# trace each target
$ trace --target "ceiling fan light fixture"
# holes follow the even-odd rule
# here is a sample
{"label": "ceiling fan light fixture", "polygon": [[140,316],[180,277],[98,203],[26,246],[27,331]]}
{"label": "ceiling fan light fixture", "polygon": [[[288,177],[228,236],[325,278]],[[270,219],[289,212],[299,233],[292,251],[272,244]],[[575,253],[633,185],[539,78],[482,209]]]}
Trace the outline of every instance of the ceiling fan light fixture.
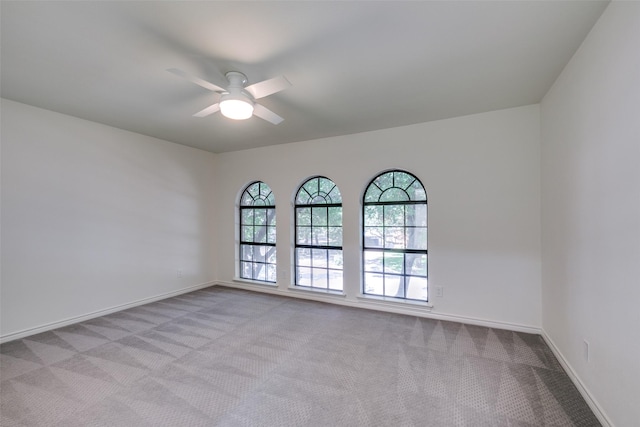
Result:
{"label": "ceiling fan light fixture", "polygon": [[235,120],[244,120],[250,118],[253,114],[254,107],[253,103],[243,97],[226,97],[220,101],[220,112],[226,117]]}

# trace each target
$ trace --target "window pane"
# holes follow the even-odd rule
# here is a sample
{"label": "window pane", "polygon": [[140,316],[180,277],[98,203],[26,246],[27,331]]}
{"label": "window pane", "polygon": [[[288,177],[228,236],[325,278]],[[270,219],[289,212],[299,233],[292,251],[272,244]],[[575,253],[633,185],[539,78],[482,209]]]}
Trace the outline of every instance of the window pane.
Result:
{"label": "window pane", "polygon": [[328,196],[330,200],[330,203],[342,203],[341,194],[337,186],[335,186]]}
{"label": "window pane", "polygon": [[253,278],[252,273],[252,263],[250,262],[241,262],[241,271],[240,273],[242,278],[252,279]]}
{"label": "window pane", "polygon": [[265,246],[254,246],[253,256],[253,260],[256,262],[265,262],[265,258],[266,248]]}
{"label": "window pane", "polygon": [[311,268],[307,267],[299,267],[295,270],[297,270],[297,279],[296,283],[301,286],[311,286]]}
{"label": "window pane", "polygon": [[405,222],[406,226],[414,226],[425,227],[427,226],[427,222],[426,205],[421,204],[417,205],[405,205]]}
{"label": "window pane", "polygon": [[266,279],[266,271],[265,264],[255,263],[254,262],[253,268],[254,266],[253,276],[255,280],[265,281]]}
{"label": "window pane", "polygon": [[343,288],[343,276],[342,271],[329,270],[329,288],[333,290],[342,290]]}
{"label": "window pane", "polygon": [[312,197],[318,194],[319,188],[319,180],[317,177],[306,182],[303,187]]}
{"label": "window pane", "polygon": [[403,276],[399,276],[386,274],[384,276],[384,295],[392,297],[403,298],[405,297],[404,292],[404,283]]}
{"label": "window pane", "polygon": [[393,172],[389,172],[384,174],[383,174],[376,178],[374,182],[383,191],[393,186]]}
{"label": "window pane", "polygon": [[252,206],[253,204],[253,199],[251,195],[247,192],[244,192],[240,202],[241,206]]}
{"label": "window pane", "polygon": [[276,228],[272,226],[268,227],[267,228],[267,243],[276,243]]}
{"label": "window pane", "polygon": [[306,190],[302,189],[298,192],[298,194],[296,198],[296,204],[309,204],[310,199],[310,195]]}
{"label": "window pane", "polygon": [[312,224],[315,228],[315,226],[327,226],[328,224],[327,207],[312,207]]}
{"label": "window pane", "polygon": [[421,227],[419,228],[407,228],[406,231],[406,247],[409,249],[416,249],[427,250],[427,227]]}
{"label": "window pane", "polygon": [[379,200],[380,195],[382,194],[382,190],[378,188],[378,187],[374,185],[370,185],[365,194],[365,198],[364,199],[365,203],[370,202],[378,202]]}
{"label": "window pane", "polygon": [[384,226],[404,226],[404,205],[384,205]]}
{"label": "window pane", "polygon": [[372,272],[383,272],[383,251],[364,251],[364,267],[365,271]]}
{"label": "window pane", "polygon": [[266,210],[264,209],[254,209],[254,217],[255,225],[266,225]]}
{"label": "window pane", "polygon": [[407,191],[412,201],[426,201],[426,193],[424,188],[420,183],[420,182],[416,180]]}
{"label": "window pane", "polygon": [[327,266],[327,250],[323,249],[312,249],[312,263],[313,267],[321,267],[326,268]]}
{"label": "window pane", "polygon": [[364,234],[364,243],[365,247],[375,248],[379,248],[383,247],[384,230],[383,227],[365,227]]}
{"label": "window pane", "polygon": [[406,274],[412,275],[423,276],[427,276],[427,254],[405,254],[405,268]]}
{"label": "window pane", "polygon": [[246,261],[251,261],[253,257],[253,246],[249,245],[241,245],[241,260]]}
{"label": "window pane", "polygon": [[404,249],[404,228],[400,227],[388,227],[384,229],[385,234],[384,239],[384,248],[393,248]]}
{"label": "window pane", "polygon": [[304,266],[311,266],[311,250],[307,248],[297,248],[296,251],[296,259],[297,265]]}
{"label": "window pane", "polygon": [[317,194],[311,199],[310,203],[315,204],[324,204],[328,203],[328,202],[323,194]]}
{"label": "window pane", "polygon": [[257,243],[265,243],[266,241],[266,235],[267,231],[266,226],[257,226],[254,228],[255,232],[254,237],[254,241]]}
{"label": "window pane", "polygon": [[297,244],[302,244],[306,245],[311,244],[311,228],[309,227],[297,227]]}
{"label": "window pane", "polygon": [[328,235],[329,237],[328,244],[332,246],[341,246],[342,244],[342,227],[328,227]]}
{"label": "window pane", "polygon": [[241,224],[245,225],[253,225],[253,209],[244,209],[240,211],[242,212]]}
{"label": "window pane", "polygon": [[313,268],[313,273],[312,286],[315,287],[325,288],[325,290],[328,286],[328,281],[327,270],[322,268]]}
{"label": "window pane", "polygon": [[266,280],[271,282],[275,282],[277,281],[276,270],[276,266],[272,264],[265,266],[267,267],[266,276]]}
{"label": "window pane", "polygon": [[267,219],[267,225],[270,225],[275,226],[276,224],[276,218],[275,209],[269,208],[271,209],[266,209]]}
{"label": "window pane", "polygon": [[342,250],[328,250],[328,266],[329,268],[338,269],[342,269],[343,267],[343,257]]}
{"label": "window pane", "polygon": [[248,187],[246,191],[253,196],[254,200],[259,194],[259,182],[256,182]]}
{"label": "window pane", "polygon": [[407,293],[406,298],[426,301],[428,296],[427,291],[427,279],[422,277],[415,277],[409,276],[406,278],[407,288]]}
{"label": "window pane", "polygon": [[383,202],[408,201],[409,199],[407,194],[404,190],[397,188],[389,188],[383,192],[383,193],[380,197],[380,201]]}
{"label": "window pane", "polygon": [[412,183],[415,179],[413,176],[404,172],[394,172],[394,186],[397,187],[404,189],[408,188]]}
{"label": "window pane", "polygon": [[342,208],[340,207],[329,207],[328,210],[328,225],[331,226],[342,226]]}
{"label": "window pane", "polygon": [[262,199],[266,199],[271,193],[271,190],[266,184],[262,183],[260,185],[260,195]]}
{"label": "window pane", "polygon": [[276,247],[270,247],[266,247],[268,248],[266,252],[265,258],[265,262],[273,264],[276,264]]}
{"label": "window pane", "polygon": [[311,224],[311,208],[298,208],[297,207],[296,212],[297,218],[296,216],[297,225],[302,226],[310,226]]}
{"label": "window pane", "polygon": [[314,227],[316,226],[312,227],[312,243],[310,244],[317,245],[327,245],[328,243],[328,231],[327,227]]}
{"label": "window pane", "polygon": [[335,184],[330,180],[326,178],[320,178],[319,181],[319,191],[324,194],[328,194],[327,195],[331,193],[335,186]]}
{"label": "window pane", "polygon": [[384,272],[389,273],[404,274],[404,253],[384,253]]}
{"label": "window pane", "polygon": [[368,294],[379,295],[383,295],[384,285],[384,280],[382,274],[369,273],[365,273],[364,278],[364,292]]}
{"label": "window pane", "polygon": [[253,242],[253,226],[243,226],[242,229],[242,235],[241,240],[245,242]]}
{"label": "window pane", "polygon": [[364,226],[379,226],[383,225],[383,206],[365,206],[364,211]]}

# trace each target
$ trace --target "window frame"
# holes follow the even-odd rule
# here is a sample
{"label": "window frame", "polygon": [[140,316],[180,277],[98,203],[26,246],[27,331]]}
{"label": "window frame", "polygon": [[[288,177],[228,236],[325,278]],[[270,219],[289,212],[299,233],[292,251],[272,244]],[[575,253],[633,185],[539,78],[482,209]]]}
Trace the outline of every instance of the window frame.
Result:
{"label": "window frame", "polygon": [[[428,275],[428,201],[426,189],[418,177],[414,174],[404,170],[395,169],[382,172],[371,179],[365,188],[362,198],[362,227],[361,231],[362,241],[361,249],[362,273],[362,295],[368,297],[378,297],[389,298],[403,302],[429,302],[430,298]],[[426,280],[426,298],[412,298],[408,296],[407,281],[414,277]],[[407,206],[420,206],[424,205],[424,226],[407,225]],[[407,229],[424,229],[424,248],[407,248]],[[385,224],[385,210],[386,206],[402,206],[403,216],[402,225],[397,224],[389,225]],[[386,247],[387,228],[397,228],[402,228],[403,236],[403,248]],[[412,271],[407,272],[407,255],[424,256],[424,274],[411,274]],[[402,282],[402,296],[386,294],[386,284],[387,276],[398,277]],[[368,225],[366,211],[369,206],[382,206],[382,215],[381,224]],[[367,274],[382,276],[382,293],[367,292]],[[367,266],[367,252],[382,252],[382,262],[380,271],[371,270]],[[382,243],[375,245],[368,244],[367,233],[367,227],[378,227],[382,229]],[[387,254],[391,259],[393,254],[402,256],[402,267],[399,273],[386,268]],[[405,194],[408,200],[380,200],[386,191],[391,189],[401,189]],[[412,179],[411,183],[403,188],[395,185],[395,172],[409,175]],[[424,199],[414,199],[406,190],[412,187],[417,182],[424,193]],[[375,182],[386,174],[392,174],[392,185],[384,190]],[[372,185],[376,186],[380,192],[376,201],[367,201],[367,196]]]}
{"label": "window frame", "polygon": [[[277,284],[276,216],[276,202],[271,187],[262,181],[253,181],[247,185],[241,193],[238,205],[238,212],[239,216],[238,227],[239,232],[238,239],[238,277],[243,280],[248,280],[270,284]],[[256,211],[264,211],[265,223],[264,222],[265,231],[264,242],[255,241],[256,227],[260,226],[255,223],[256,215]],[[252,241],[244,240],[244,227],[248,227],[244,222],[244,211],[252,211]],[[250,260],[245,259],[244,249],[250,246],[253,253],[257,248],[264,249],[264,261],[256,261],[253,255]],[[261,265],[266,269],[264,272],[264,279],[259,278],[259,274],[256,274],[256,266]],[[251,264],[251,277],[246,277],[243,266],[246,262]],[[259,193],[255,196],[248,191],[257,184]],[[244,204],[245,194],[251,197],[252,204]],[[269,266],[272,266],[273,274],[273,280],[269,280]],[[258,200],[264,201],[262,205],[255,205]],[[262,192],[263,185],[269,191],[264,193]],[[273,235],[273,241],[270,243],[270,235]],[[273,256],[273,262],[267,262]],[[270,234],[270,229],[274,230]],[[272,203],[268,202],[271,198]]]}
{"label": "window frame", "polygon": [[[293,250],[294,266],[293,283],[295,287],[304,289],[319,290],[324,290],[330,292],[344,292],[343,237],[342,198],[339,188],[335,182],[329,178],[324,176],[314,176],[305,180],[298,188],[295,194],[294,205],[294,241]],[[303,227],[309,227],[309,235],[314,236],[313,213],[314,208],[326,209],[327,226],[327,237],[326,244],[299,244],[299,230]],[[335,188],[340,198],[340,202],[322,203],[313,203],[314,197],[318,197],[317,193],[310,194],[306,187],[311,181],[322,179],[326,180],[333,184],[332,189],[324,194],[330,195]],[[322,269],[326,270],[325,281],[325,286],[314,286],[313,274],[309,280],[309,285],[301,284],[299,270],[301,268],[308,268],[312,272],[316,269]],[[327,267],[314,267],[313,262],[314,256],[313,249],[325,251],[325,259],[324,263]],[[331,227],[340,228],[340,245],[331,245],[329,235]],[[340,268],[330,267],[330,251],[339,251],[342,264]],[[329,210],[332,208],[340,208],[340,225],[331,225]],[[299,211],[302,209],[309,209],[310,221],[310,225],[299,225]],[[309,249],[310,255],[310,265],[301,265],[299,258],[299,249]],[[340,289],[331,287],[330,272],[340,272],[341,279],[340,281],[341,285]],[[299,203],[299,195],[303,190],[308,194],[310,203]],[[320,181],[318,181],[318,193],[320,193]]]}

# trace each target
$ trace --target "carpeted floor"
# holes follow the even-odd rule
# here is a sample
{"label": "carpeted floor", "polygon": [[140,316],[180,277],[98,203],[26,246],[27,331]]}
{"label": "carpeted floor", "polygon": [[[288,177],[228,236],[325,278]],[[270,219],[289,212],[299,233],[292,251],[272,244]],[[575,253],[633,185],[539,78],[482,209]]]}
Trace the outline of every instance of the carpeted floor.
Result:
{"label": "carpeted floor", "polygon": [[540,336],[346,307],[218,287],[212,287],[0,345],[1,426],[7,426],[443,426],[591,426],[600,425]]}

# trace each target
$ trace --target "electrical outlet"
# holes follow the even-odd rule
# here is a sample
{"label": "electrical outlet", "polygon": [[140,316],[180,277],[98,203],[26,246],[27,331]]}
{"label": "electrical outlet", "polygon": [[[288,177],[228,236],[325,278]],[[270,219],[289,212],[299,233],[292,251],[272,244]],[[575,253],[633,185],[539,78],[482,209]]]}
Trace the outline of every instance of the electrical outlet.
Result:
{"label": "electrical outlet", "polygon": [[177,272],[176,276],[178,277],[176,278],[181,278],[183,277],[183,273],[182,269],[178,269]]}
{"label": "electrical outlet", "polygon": [[443,288],[442,286],[438,286],[436,287],[435,288],[435,296],[438,297],[443,297]]}
{"label": "electrical outlet", "polygon": [[585,340],[583,342],[583,355],[586,362],[589,362],[590,355],[589,352],[589,342]]}

